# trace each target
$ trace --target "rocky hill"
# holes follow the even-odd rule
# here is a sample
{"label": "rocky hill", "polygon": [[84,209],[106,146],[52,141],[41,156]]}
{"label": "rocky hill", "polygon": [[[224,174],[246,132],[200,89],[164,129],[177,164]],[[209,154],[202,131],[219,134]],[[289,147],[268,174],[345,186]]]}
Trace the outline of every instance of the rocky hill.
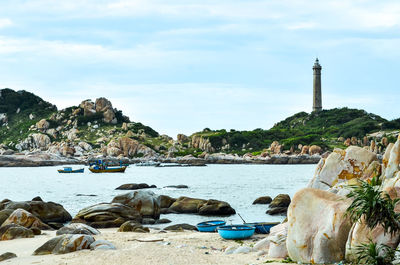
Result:
{"label": "rocky hill", "polygon": [[107,98],[98,98],[94,100],[84,100],[79,105],[60,110],[30,92],[4,89],[0,91],[0,155],[20,153],[25,154],[39,151],[50,156],[49,161],[53,156],[77,158],[82,161],[101,156],[131,159],[170,159],[176,157],[182,157],[186,159],[204,159],[208,161],[236,163],[254,161],[264,163],[316,162],[319,158],[302,160],[283,157],[277,158],[273,155],[290,156],[306,155],[310,156],[333,150],[334,147],[342,147],[352,145],[364,146],[377,153],[382,152],[389,143],[394,141],[400,127],[400,120],[389,121],[379,116],[360,110],[346,108],[327,110],[310,114],[303,112],[294,115],[276,124],[270,130],[256,129],[252,131],[220,130],[211,130],[207,128],[190,136],[178,134],[176,140],[166,135],[161,135],[150,127],[138,122],[133,122],[119,110],[113,108],[112,104]]}

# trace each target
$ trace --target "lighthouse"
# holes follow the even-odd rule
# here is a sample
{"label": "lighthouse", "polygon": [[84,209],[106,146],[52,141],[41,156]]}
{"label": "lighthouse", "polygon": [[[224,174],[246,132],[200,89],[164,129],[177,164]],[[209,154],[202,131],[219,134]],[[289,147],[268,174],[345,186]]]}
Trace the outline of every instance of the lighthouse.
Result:
{"label": "lighthouse", "polygon": [[313,66],[313,111],[321,111],[322,109],[322,102],[321,83],[321,72],[322,68],[319,62],[318,58],[316,58],[316,60]]}

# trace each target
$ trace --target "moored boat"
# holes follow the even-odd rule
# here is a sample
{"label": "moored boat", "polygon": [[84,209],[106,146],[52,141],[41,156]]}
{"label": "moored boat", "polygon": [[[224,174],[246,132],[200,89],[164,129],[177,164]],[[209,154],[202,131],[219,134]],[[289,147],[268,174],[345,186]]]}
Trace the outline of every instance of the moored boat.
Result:
{"label": "moored boat", "polygon": [[229,225],[225,226],[221,226],[217,228],[217,230],[220,236],[225,239],[245,239],[250,237],[254,234],[255,230],[255,226],[245,225]]}
{"label": "moored boat", "polygon": [[84,173],[84,168],[74,170],[70,167],[65,167],[62,169],[56,170],[60,173]]}
{"label": "moored boat", "polygon": [[247,225],[255,227],[255,233],[262,234],[266,234],[270,233],[270,228],[274,226],[280,224],[280,222],[257,222],[255,223],[245,223],[245,225]]}
{"label": "moored boat", "polygon": [[197,224],[196,226],[198,230],[198,231],[203,232],[216,232],[216,229],[220,226],[222,226],[226,224],[226,222],[222,220],[210,220],[212,221],[202,222]]}
{"label": "moored boat", "polygon": [[90,167],[89,170],[94,173],[124,173],[126,169],[126,166],[118,167],[106,167],[108,166],[103,167],[95,165],[94,165]]}

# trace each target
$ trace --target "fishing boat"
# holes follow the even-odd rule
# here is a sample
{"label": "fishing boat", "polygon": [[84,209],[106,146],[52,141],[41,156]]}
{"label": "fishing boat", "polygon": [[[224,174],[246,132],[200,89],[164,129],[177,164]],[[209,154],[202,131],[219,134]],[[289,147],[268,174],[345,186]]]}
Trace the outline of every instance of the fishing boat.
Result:
{"label": "fishing boat", "polygon": [[118,167],[112,167],[104,166],[104,167],[96,165],[91,165],[93,166],[89,167],[89,170],[94,173],[124,173],[126,169],[126,166]]}
{"label": "fishing boat", "polygon": [[255,223],[245,223],[245,225],[254,226],[255,228],[255,233],[262,234],[266,234],[270,233],[270,228],[274,226],[280,224],[280,222],[257,222]]}
{"label": "fishing boat", "polygon": [[84,173],[84,168],[74,170],[70,167],[65,167],[62,169],[56,170],[60,173]]}
{"label": "fishing boat", "polygon": [[198,231],[203,232],[216,232],[216,229],[220,226],[222,226],[226,224],[226,222],[222,220],[210,220],[212,221],[202,222],[197,224],[196,226],[198,230]]}
{"label": "fishing boat", "polygon": [[245,225],[229,225],[225,226],[221,226],[217,228],[217,230],[220,236],[225,239],[245,239],[250,237],[254,234],[255,230],[255,226]]}

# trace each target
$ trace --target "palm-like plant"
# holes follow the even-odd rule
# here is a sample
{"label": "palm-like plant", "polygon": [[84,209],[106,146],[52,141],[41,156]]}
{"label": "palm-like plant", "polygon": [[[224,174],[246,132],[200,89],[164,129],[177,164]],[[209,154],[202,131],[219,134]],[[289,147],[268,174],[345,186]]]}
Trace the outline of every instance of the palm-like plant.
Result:
{"label": "palm-like plant", "polygon": [[366,224],[370,229],[372,229],[379,225],[382,225],[385,234],[390,232],[391,236],[400,231],[400,225],[398,221],[400,214],[394,211],[396,205],[400,200],[399,198],[392,200],[388,194],[380,189],[381,182],[378,177],[374,177],[370,182],[360,180],[360,185],[354,185],[350,186],[352,190],[347,196],[348,198],[352,198],[353,200],[346,212],[352,222],[356,222],[363,217]]}
{"label": "palm-like plant", "polygon": [[365,244],[361,244],[356,247],[356,253],[357,257],[356,264],[375,265],[391,265],[397,251],[386,245],[378,244],[372,242]]}

